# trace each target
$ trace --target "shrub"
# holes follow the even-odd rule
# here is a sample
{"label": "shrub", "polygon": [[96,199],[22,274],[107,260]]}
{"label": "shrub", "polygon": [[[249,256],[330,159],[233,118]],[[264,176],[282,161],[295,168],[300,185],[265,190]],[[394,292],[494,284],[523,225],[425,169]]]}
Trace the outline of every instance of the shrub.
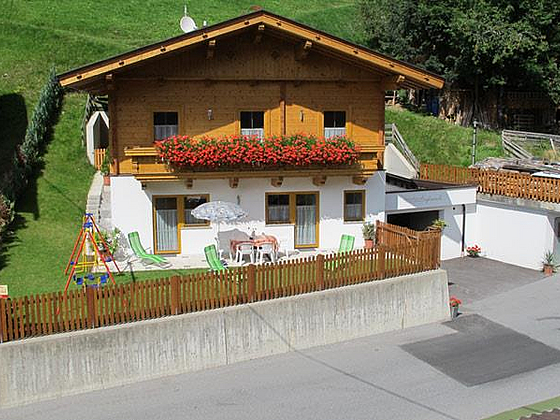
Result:
{"label": "shrub", "polygon": [[3,233],[4,233],[9,225],[13,221],[14,215],[14,203],[9,200],[4,195],[0,193],[0,244],[1,246]]}

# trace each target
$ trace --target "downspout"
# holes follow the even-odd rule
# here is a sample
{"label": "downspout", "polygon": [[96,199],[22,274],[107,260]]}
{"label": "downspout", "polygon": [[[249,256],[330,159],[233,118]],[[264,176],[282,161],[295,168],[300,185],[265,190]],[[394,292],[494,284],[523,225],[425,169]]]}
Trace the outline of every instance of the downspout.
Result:
{"label": "downspout", "polygon": [[465,246],[465,238],[466,218],[466,205],[462,203],[462,229],[461,248],[461,256],[465,255],[464,254]]}

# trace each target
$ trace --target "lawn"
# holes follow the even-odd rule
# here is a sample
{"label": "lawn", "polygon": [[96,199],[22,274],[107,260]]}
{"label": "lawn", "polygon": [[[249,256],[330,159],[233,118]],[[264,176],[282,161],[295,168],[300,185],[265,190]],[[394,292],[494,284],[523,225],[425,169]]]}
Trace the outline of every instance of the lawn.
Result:
{"label": "lawn", "polygon": [[[435,117],[422,115],[399,107],[388,107],[386,111],[386,123],[395,123],[402,136],[420,162],[429,163],[468,166],[471,162],[471,149],[473,129],[450,124]],[[483,130],[478,130],[477,139],[477,161],[490,156],[503,156],[503,150],[501,146],[501,138],[498,132]]]}

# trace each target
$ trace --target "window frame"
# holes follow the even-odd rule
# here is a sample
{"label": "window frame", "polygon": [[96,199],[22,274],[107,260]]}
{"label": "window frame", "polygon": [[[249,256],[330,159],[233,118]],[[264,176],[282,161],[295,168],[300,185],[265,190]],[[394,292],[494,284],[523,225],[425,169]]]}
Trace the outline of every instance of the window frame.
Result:
{"label": "window frame", "polygon": [[[242,130],[262,130],[262,136],[260,136],[260,139],[265,139],[267,131],[266,130],[266,125],[267,111],[263,110],[252,110],[240,109],[237,116],[238,120],[239,134],[244,135]],[[242,128],[242,113],[252,113],[250,114],[258,113],[262,113],[262,128]],[[251,116],[251,121],[253,121],[252,114]]]}
{"label": "window frame", "polygon": [[194,224],[190,223],[186,223],[185,218],[185,199],[192,197],[204,197],[207,204],[210,200],[210,194],[187,194],[182,196],[183,209],[182,218],[183,218],[182,223],[180,223],[181,228],[201,228],[210,226],[210,220],[205,220],[201,223],[196,223]]}
{"label": "window frame", "polygon": [[[349,133],[349,111],[345,109],[343,109],[335,110],[327,109],[322,111],[322,131],[323,137],[328,138],[332,137],[335,135],[328,137],[325,134],[325,130],[328,129],[340,129],[344,128],[344,134],[341,135],[347,136]],[[344,113],[344,127],[327,127],[325,123],[325,113],[329,113],[327,112],[338,113]],[[337,136],[342,134],[336,134]]]}
{"label": "window frame", "polygon": [[[152,110],[152,141],[157,141],[163,139],[157,139],[156,136],[156,125],[154,120],[155,118],[155,114],[158,113],[173,113],[177,114],[177,127],[176,134],[174,135],[179,135],[181,126],[180,121],[181,117],[181,113],[179,109],[158,109],[156,110]],[[168,126],[170,125],[166,125],[164,126]]]}
{"label": "window frame", "polygon": [[[173,194],[153,195],[151,200],[152,202],[152,223],[153,245],[154,254],[179,254],[182,252],[181,241],[181,232],[183,228],[210,228],[210,221],[204,221],[207,223],[201,224],[186,224],[184,214],[185,207],[184,206],[184,199],[190,196],[198,197],[202,196],[206,197],[208,203],[210,200],[210,194],[206,193],[199,194]],[[164,251],[158,250],[157,245],[157,228],[156,205],[156,200],[160,198],[175,198],[177,205],[177,249]]]}
{"label": "window frame", "polygon": [[[315,248],[319,247],[320,239],[320,191],[294,191],[292,192],[265,192],[265,226],[293,226],[294,230],[294,247],[298,249]],[[315,195],[315,211],[316,215],[315,220],[315,244],[297,245],[295,243],[297,239],[295,236],[296,232],[295,228],[296,226],[296,195],[310,195]],[[289,196],[289,222],[275,222],[269,220],[268,205],[268,195],[285,195]]]}
{"label": "window frame", "polygon": [[[343,195],[343,222],[348,223],[361,223],[365,221],[365,208],[366,190],[344,190]],[[347,194],[355,194],[360,193],[362,197],[361,210],[361,219],[348,219],[347,214],[346,205],[346,198]]]}

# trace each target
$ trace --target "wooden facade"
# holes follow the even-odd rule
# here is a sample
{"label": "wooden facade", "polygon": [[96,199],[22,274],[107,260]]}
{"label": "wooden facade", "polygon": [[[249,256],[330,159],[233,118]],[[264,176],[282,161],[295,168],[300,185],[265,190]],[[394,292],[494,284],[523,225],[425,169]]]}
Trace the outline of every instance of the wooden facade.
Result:
{"label": "wooden facade", "polygon": [[[156,44],[61,75],[61,84],[66,87],[108,94],[113,175],[132,174],[141,182],[185,179],[222,178],[306,176],[323,177],[334,175],[352,176],[358,185],[382,167],[384,120],[384,91],[401,85],[439,87],[443,84],[441,78],[371,51],[267,12],[261,11]],[[202,171],[186,170],[176,171],[161,162],[153,146],[155,112],[172,112],[178,115],[177,134],[196,137],[240,134],[240,114],[243,110],[264,112],[264,136],[298,134],[324,135],[324,111],[343,111],[346,117],[346,135],[361,147],[360,164],[346,168],[315,168],[292,170]]]}

